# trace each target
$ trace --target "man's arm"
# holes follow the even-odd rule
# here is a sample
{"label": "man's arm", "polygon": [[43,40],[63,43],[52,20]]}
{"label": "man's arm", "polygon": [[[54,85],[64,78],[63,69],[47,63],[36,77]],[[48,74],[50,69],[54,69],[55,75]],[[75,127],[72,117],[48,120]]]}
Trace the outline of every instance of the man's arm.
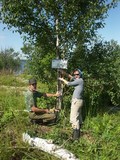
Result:
{"label": "man's arm", "polygon": [[43,113],[49,113],[49,110],[47,109],[41,109],[34,106],[32,106],[31,109],[32,112]]}
{"label": "man's arm", "polygon": [[44,96],[47,97],[59,97],[60,95],[61,94],[57,92],[55,93],[44,93]]}

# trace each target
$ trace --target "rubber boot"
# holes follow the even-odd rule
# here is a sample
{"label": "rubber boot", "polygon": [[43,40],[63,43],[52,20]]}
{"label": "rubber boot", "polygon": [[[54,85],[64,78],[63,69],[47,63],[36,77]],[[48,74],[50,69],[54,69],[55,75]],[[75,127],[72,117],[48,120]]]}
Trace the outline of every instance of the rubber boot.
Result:
{"label": "rubber boot", "polygon": [[78,140],[80,137],[80,130],[78,129],[73,129],[73,140]]}

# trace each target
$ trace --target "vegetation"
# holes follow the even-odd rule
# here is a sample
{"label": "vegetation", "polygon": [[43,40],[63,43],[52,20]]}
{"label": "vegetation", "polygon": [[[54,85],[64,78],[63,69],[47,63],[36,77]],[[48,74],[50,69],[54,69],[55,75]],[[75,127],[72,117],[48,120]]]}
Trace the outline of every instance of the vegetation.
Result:
{"label": "vegetation", "polygon": [[17,53],[13,50],[15,49],[10,48],[10,49],[1,50],[0,53],[0,72],[6,73],[4,72],[12,73],[18,70],[20,66],[20,59],[18,58],[17,57],[19,53]]}
{"label": "vegetation", "polygon": [[104,27],[104,20],[106,16],[107,18],[107,13],[109,9],[116,6],[118,0],[114,0],[110,2],[106,0],[101,0],[97,1],[89,0],[84,1],[78,0],[67,1],[61,0],[52,0],[48,1],[40,0],[35,1],[31,0],[22,0],[18,3],[17,1],[13,0],[3,0],[1,11],[1,18],[4,23],[7,24],[9,29],[14,26],[15,30],[21,34],[25,34],[25,40],[27,40],[33,44],[42,48],[45,54],[50,52],[56,53],[56,37],[58,34],[59,40],[59,52],[61,56],[68,57],[69,51],[80,42],[84,43],[92,40],[96,34],[97,29]]}
{"label": "vegetation", "polygon": [[[84,98],[85,99],[84,116],[89,115],[87,114],[93,115],[97,115],[97,113],[105,111],[109,106],[119,106],[120,104],[120,64],[119,66],[120,60],[120,45],[116,44],[118,43],[114,41],[113,40],[109,42],[104,41],[101,39],[96,39],[96,40],[93,45],[83,45],[79,44],[75,50],[72,53],[68,60],[68,68],[67,73],[71,73],[74,68],[80,68],[83,72],[83,78],[85,83]],[[29,73],[30,73],[44,83],[48,83],[47,84],[50,90],[55,90],[56,86],[56,80],[57,74],[56,69],[51,69],[51,63],[54,56],[51,53],[49,54],[42,55],[42,49],[35,47],[29,46],[29,45],[24,48],[23,47],[23,52],[29,54],[29,58],[28,62],[29,68]],[[69,88],[66,86],[64,86],[64,97],[63,102],[65,107],[70,105],[70,98],[73,88]],[[53,85],[50,84],[55,84]]]}
{"label": "vegetation", "polygon": [[[48,83],[50,90],[55,89],[56,83],[55,83],[57,75],[56,70],[51,70],[51,60],[57,58],[64,58],[68,60],[69,64],[68,72],[72,72],[73,68],[79,67],[84,71],[85,89],[86,108],[85,115],[91,110],[91,114],[96,115],[98,111],[103,110],[106,106],[110,105],[114,105],[119,106],[120,99],[119,97],[120,87],[119,83],[120,76],[119,72],[120,68],[119,62],[120,56],[120,47],[114,42],[109,43],[96,40],[97,32],[98,28],[102,28],[105,17],[106,18],[108,10],[117,5],[117,0],[109,2],[107,0],[103,1],[95,1],[89,0],[84,2],[79,0],[67,1],[63,1],[59,0],[55,1],[52,0],[48,1],[43,1],[43,0],[34,2],[33,0],[20,0],[20,4],[16,1],[12,1],[4,0],[1,7],[1,17],[3,22],[7,25],[9,29],[14,26],[16,31],[17,31],[21,34],[25,34],[25,39],[27,43],[25,45],[22,49],[23,53],[28,54],[29,60],[29,73],[33,75],[43,82]],[[64,100],[64,106],[69,104],[68,98],[71,96],[67,94]],[[57,47],[56,43],[56,38],[59,43]],[[65,93],[68,93],[65,87]],[[53,86],[49,83],[55,84]],[[56,57],[57,54],[60,57]]]}
{"label": "vegetation", "polygon": [[[13,88],[9,85],[9,88],[7,87],[3,89],[3,86],[0,86],[1,91],[0,94],[0,122],[1,126],[0,133],[0,158],[6,160],[10,159],[11,160],[24,160],[29,159],[33,160],[37,159],[44,160],[56,160],[58,159],[48,154],[33,148],[27,144],[22,141],[22,132],[28,132],[32,137],[36,136],[45,138],[49,139],[53,139],[54,143],[59,145],[69,150],[76,155],[79,159],[90,160],[90,159],[94,160],[98,159],[101,160],[105,159],[106,160],[112,159],[113,160],[119,160],[120,155],[119,151],[120,133],[120,127],[118,122],[120,121],[120,113],[116,111],[117,112],[110,112],[108,111],[93,117],[87,116],[84,122],[83,126],[80,140],[74,142],[70,140],[71,134],[71,130],[69,122],[69,107],[61,111],[60,116],[60,121],[56,125],[50,126],[34,125],[30,123],[27,113],[22,111],[25,109],[24,98],[24,94],[23,94],[26,89],[27,83],[23,83],[22,87],[19,89],[21,82],[21,77],[16,77],[16,83],[15,88]],[[46,92],[48,90],[47,86],[39,83],[39,87],[41,86],[45,88]],[[13,80],[15,75],[9,75],[9,79]],[[2,84],[6,86],[6,81],[4,84],[5,76],[2,80]],[[9,80],[8,83],[9,84]]]}
{"label": "vegetation", "polygon": [[[29,59],[28,64],[27,75],[18,76],[2,74],[0,76],[0,86],[1,90],[0,95],[0,121],[1,127],[0,132],[1,136],[0,153],[0,158],[4,160],[24,160],[29,159],[33,160],[38,159],[42,160],[51,159],[55,160],[56,158],[37,150],[22,142],[22,133],[27,132],[32,136],[36,136],[53,139],[55,143],[64,147],[72,151],[79,159],[90,160],[110,160],[108,159],[118,160],[120,156],[119,150],[120,134],[119,136],[120,129],[119,125],[120,117],[119,107],[120,103],[120,47],[115,41],[105,42],[97,37],[96,29],[104,27],[104,20],[107,15],[107,11],[111,8],[116,6],[117,0],[109,2],[106,0],[95,1],[89,0],[84,1],[78,0],[67,1],[59,0],[48,0],[50,1],[39,0],[35,1],[31,0],[20,0],[19,3],[14,0],[3,0],[2,3],[0,16],[3,22],[10,28],[15,27],[16,31],[21,34],[25,34],[24,38],[26,43],[22,49],[23,53],[27,54]],[[51,92],[56,92],[56,80],[57,74],[56,70],[51,69],[51,60],[57,58],[58,54],[60,58],[64,58],[68,60],[68,72],[71,73],[74,68],[81,68],[83,71],[83,76],[85,84],[84,97],[85,101],[83,109],[84,121],[83,129],[80,140],[74,142],[70,139],[71,135],[71,130],[69,122],[69,110],[72,88],[64,86],[63,99],[63,109],[60,113],[60,121],[54,126],[32,125],[29,121],[27,113],[22,111],[25,109],[24,98],[24,92],[26,89],[28,77],[35,76],[39,81],[38,87],[44,92],[48,91]],[[13,59],[16,57],[13,50],[10,49],[0,53],[0,70],[6,70],[11,73],[16,70],[19,65],[18,59]],[[57,101],[54,99],[42,99],[38,102],[41,107],[54,107]],[[56,38],[60,44],[57,47],[56,43]]]}

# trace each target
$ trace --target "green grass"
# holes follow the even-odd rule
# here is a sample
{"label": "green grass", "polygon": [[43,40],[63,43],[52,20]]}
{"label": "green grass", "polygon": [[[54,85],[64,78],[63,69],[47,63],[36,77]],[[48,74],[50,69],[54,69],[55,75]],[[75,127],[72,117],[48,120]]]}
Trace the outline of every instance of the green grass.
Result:
{"label": "green grass", "polygon": [[20,87],[25,86],[26,82],[22,81],[21,78],[21,77],[16,76],[18,75],[14,76],[16,75],[13,75],[9,74],[11,75],[7,74],[0,74],[0,85],[3,86],[3,85],[8,86]]}
{"label": "green grass", "polygon": [[[57,158],[50,155],[39,150],[31,148],[30,146],[22,141],[22,133],[27,132],[31,135],[45,138],[49,139],[53,139],[54,143],[63,147],[69,150],[76,155],[79,159],[84,160],[119,160],[120,156],[120,124],[119,126],[120,118],[120,113],[118,112],[114,114],[110,114],[104,113],[103,115],[99,114],[95,117],[86,117],[83,127],[83,131],[81,137],[79,141],[71,141],[70,138],[72,133],[71,127],[69,123],[69,106],[67,111],[61,111],[60,115],[61,119],[57,125],[49,126],[32,125],[29,121],[28,115],[26,112],[22,112],[25,108],[23,91],[27,88],[26,83],[22,83],[18,77],[10,76],[5,82],[5,76],[0,76],[0,81],[1,85],[0,86],[0,112],[1,110],[0,117],[0,126],[1,124],[0,133],[0,159],[7,160],[16,160],[16,156],[18,160],[57,160]],[[14,77],[16,79],[15,88],[9,88],[9,86],[13,86],[13,81]],[[42,90],[44,86],[47,92],[47,87],[43,84],[39,84],[39,87],[42,86]],[[2,87],[3,84],[8,86],[6,89]],[[26,87],[20,89],[19,86]],[[20,109],[22,111],[16,111]]]}

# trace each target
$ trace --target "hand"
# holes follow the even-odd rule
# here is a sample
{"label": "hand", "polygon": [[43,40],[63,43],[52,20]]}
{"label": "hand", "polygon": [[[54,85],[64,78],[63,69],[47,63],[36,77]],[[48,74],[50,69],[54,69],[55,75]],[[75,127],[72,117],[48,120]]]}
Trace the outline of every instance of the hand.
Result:
{"label": "hand", "polygon": [[54,108],[50,108],[52,109],[49,109],[49,113],[52,113],[59,112],[59,110]]}
{"label": "hand", "polygon": [[55,108],[51,108],[53,109],[49,109],[49,113],[54,113],[55,112]]}
{"label": "hand", "polygon": [[58,78],[58,80],[63,81],[63,78]]}
{"label": "hand", "polygon": [[66,84],[68,84],[68,81],[63,78],[59,78],[57,79],[65,83]]}
{"label": "hand", "polygon": [[56,97],[58,97],[62,95],[60,92],[56,92]]}

